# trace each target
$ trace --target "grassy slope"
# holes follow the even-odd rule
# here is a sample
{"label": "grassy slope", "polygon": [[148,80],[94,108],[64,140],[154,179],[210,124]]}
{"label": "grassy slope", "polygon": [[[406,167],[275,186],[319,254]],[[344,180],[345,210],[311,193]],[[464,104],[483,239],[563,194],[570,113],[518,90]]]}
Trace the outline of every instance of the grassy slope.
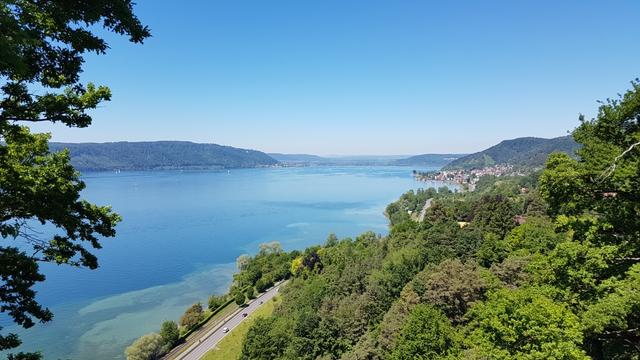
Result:
{"label": "grassy slope", "polygon": [[226,360],[237,359],[241,352],[243,340],[249,328],[256,318],[263,316],[268,316],[272,314],[276,304],[281,300],[277,297],[266,303],[253,313],[244,321],[238,326],[232,330],[229,334],[219,342],[216,348],[206,353],[202,360]]}

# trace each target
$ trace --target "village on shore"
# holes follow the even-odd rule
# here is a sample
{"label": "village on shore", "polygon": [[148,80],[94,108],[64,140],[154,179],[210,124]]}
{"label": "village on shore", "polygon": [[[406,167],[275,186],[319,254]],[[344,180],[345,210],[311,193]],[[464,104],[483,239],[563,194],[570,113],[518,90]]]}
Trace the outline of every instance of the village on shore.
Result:
{"label": "village on shore", "polygon": [[504,164],[500,164],[487,167],[472,169],[465,169],[447,170],[432,172],[422,172],[414,170],[413,173],[417,181],[440,181],[458,184],[468,191],[474,191],[479,180],[484,176],[494,176],[498,177],[505,176],[521,176],[525,174],[522,171],[514,169],[514,165]]}

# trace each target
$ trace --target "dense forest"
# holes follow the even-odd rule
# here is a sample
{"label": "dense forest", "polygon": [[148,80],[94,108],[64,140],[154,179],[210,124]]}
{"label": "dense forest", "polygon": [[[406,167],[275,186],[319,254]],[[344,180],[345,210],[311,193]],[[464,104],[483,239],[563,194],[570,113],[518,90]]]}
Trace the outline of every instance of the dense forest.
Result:
{"label": "dense forest", "polygon": [[71,163],[76,169],[100,171],[105,170],[141,170],[164,169],[199,169],[222,168],[246,168],[276,165],[277,161],[263,152],[213,144],[203,144],[181,141],[154,141],[152,142],[124,142],[102,143],[50,143],[49,148],[54,152],[68,149],[71,157]]}
{"label": "dense forest", "polygon": [[[487,178],[480,182],[475,192],[453,193],[445,189],[410,192],[386,209],[391,225],[388,237],[366,232],[354,239],[330,236],[325,244],[290,254],[290,281],[281,291],[284,297],[272,316],[256,320],[245,338],[240,359],[624,359],[640,359],[640,123],[640,85],[633,83],[633,89],[619,99],[605,102],[594,120],[583,119],[572,135],[581,146],[577,159],[563,153],[553,153],[540,172],[521,177]],[[254,284],[262,279],[262,271],[255,268],[238,276],[236,287]],[[417,210],[427,197],[433,200],[421,223],[408,214]],[[279,255],[274,263],[263,262],[264,269],[272,272],[287,256]]]}
{"label": "dense forest", "polygon": [[441,167],[446,165],[453,161],[467,155],[465,154],[423,154],[421,155],[417,155],[407,158],[395,160],[391,165],[404,166],[436,166]]}
{"label": "dense forest", "polygon": [[[303,154],[292,154],[271,153],[267,154],[283,164],[294,166],[376,166],[399,165],[412,165],[408,163],[397,163],[405,160],[407,156],[399,155],[366,155],[344,156],[335,156],[323,157],[315,155]],[[433,161],[428,165],[442,165],[451,160],[441,160],[450,156],[437,154],[432,155]],[[424,163],[420,162],[421,166]]]}
{"label": "dense forest", "polygon": [[569,154],[573,156],[579,146],[571,136],[565,136],[549,139],[530,137],[526,137],[503,141],[498,144],[480,152],[475,153],[461,157],[451,162],[445,166],[443,170],[450,170],[479,168],[501,164],[507,164],[519,167],[540,167],[544,165],[547,158],[552,152],[561,152]]}

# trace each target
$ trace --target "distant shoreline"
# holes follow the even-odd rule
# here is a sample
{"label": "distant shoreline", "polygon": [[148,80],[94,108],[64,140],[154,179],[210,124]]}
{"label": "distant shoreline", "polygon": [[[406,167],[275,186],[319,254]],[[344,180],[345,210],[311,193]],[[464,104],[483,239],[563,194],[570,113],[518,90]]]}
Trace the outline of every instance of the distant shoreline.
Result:
{"label": "distant shoreline", "polygon": [[[88,168],[76,168],[76,170],[82,173],[102,173],[135,172],[148,172],[171,171],[217,171],[221,172],[235,170],[266,169],[302,168],[318,168],[341,167],[382,167],[397,168],[416,169],[416,166],[406,165],[382,164],[313,164],[301,165],[279,164],[277,165],[246,167],[218,167],[214,166],[208,167],[168,167],[138,168],[102,169]],[[439,165],[424,165],[424,167],[432,167],[436,168]]]}

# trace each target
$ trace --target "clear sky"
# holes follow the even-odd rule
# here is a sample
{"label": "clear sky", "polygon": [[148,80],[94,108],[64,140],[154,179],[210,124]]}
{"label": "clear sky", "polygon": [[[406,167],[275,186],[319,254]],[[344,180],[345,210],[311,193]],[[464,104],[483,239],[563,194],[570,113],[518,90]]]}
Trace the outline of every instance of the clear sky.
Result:
{"label": "clear sky", "polygon": [[187,140],[251,148],[271,152],[327,154],[411,154],[479,151],[504,139],[525,136],[556,137],[576,127],[579,112],[594,116],[598,101],[628,89],[630,80],[640,76],[639,0],[561,1],[292,0],[188,0],[138,0],[135,9],[141,20],[151,28],[153,37],[140,47],[109,35],[110,51],[106,56],[88,56],[83,79],[112,87],[113,99],[94,112],[94,124],[86,129],[38,126],[33,129],[52,131],[54,141],[84,142],[160,140]]}

